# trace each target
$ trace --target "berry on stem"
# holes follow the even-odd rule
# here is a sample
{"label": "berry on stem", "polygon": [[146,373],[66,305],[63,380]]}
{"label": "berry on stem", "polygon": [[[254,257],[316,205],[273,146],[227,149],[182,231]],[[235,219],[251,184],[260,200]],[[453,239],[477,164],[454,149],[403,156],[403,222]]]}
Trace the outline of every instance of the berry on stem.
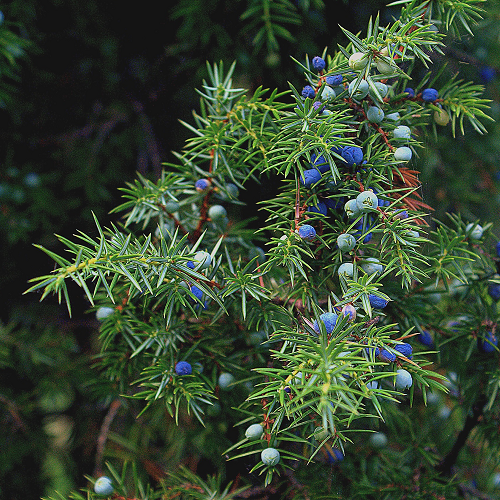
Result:
{"label": "berry on stem", "polygon": [[192,368],[191,364],[185,361],[179,361],[175,366],[175,371],[177,375],[190,375],[192,372]]}
{"label": "berry on stem", "polygon": [[432,88],[427,88],[422,91],[422,92],[421,96],[423,101],[426,102],[431,102],[435,101],[438,97],[438,92],[436,89]]}
{"label": "berry on stem", "polygon": [[323,58],[319,56],[315,56],[312,60],[312,65],[314,69],[318,71],[322,71],[325,68],[326,64]]}
{"label": "berry on stem", "polygon": [[112,494],[114,490],[111,479],[106,476],[102,476],[98,478],[94,484],[94,490],[96,494],[100,495],[107,496]]}
{"label": "berry on stem", "polygon": [[304,224],[298,229],[298,233],[302,240],[311,241],[316,238],[316,231],[313,226],[312,226],[308,224]]}
{"label": "berry on stem", "polygon": [[263,463],[267,466],[274,466],[278,464],[280,460],[280,455],[279,451],[274,448],[270,447],[265,449],[261,452],[261,459]]}

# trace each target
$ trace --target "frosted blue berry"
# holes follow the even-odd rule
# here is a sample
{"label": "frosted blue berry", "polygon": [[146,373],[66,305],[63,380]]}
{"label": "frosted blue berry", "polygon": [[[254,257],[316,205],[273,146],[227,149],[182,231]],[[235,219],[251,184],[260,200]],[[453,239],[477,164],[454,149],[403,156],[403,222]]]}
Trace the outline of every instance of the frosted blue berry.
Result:
{"label": "frosted blue berry", "polygon": [[274,448],[265,448],[261,453],[261,459],[265,466],[274,466],[278,464],[280,460],[280,455],[279,451]]}
{"label": "frosted blue berry", "polygon": [[[324,324],[325,330],[327,334],[331,334],[335,327],[338,317],[335,313],[328,312],[320,315],[319,320]],[[320,333],[320,327],[317,320],[314,320],[313,327],[316,333]]]}
{"label": "frosted blue berry", "polygon": [[208,210],[208,217],[212,220],[222,219],[223,218],[227,216],[227,212],[225,208],[221,205],[212,205]]}
{"label": "frosted blue berry", "polygon": [[405,88],[404,92],[408,94],[410,98],[414,98],[415,96],[415,92],[413,88],[408,87],[406,88]]}
{"label": "frosted blue berry", "polygon": [[339,266],[337,273],[338,271],[339,276],[341,275],[345,277],[351,277],[352,279],[354,272],[354,267],[352,263],[344,263]]}
{"label": "frosted blue berry", "polygon": [[256,440],[260,439],[262,435],[264,430],[262,425],[260,424],[252,424],[246,429],[245,434],[246,438],[250,440]]}
{"label": "frosted blue berry", "polygon": [[315,95],[315,91],[312,86],[308,85],[307,85],[302,89],[301,94],[304,98],[307,98],[314,99]]}
{"label": "frosted blue berry", "polygon": [[341,312],[344,317],[348,316],[348,321],[354,321],[356,318],[356,311],[355,307],[351,304],[347,304],[345,305],[344,305]]}
{"label": "frosted blue berry", "polygon": [[394,157],[396,161],[404,162],[408,162],[412,157],[412,149],[406,146],[396,148],[394,153]]}
{"label": "frosted blue berry", "polygon": [[350,200],[349,200],[345,203],[344,208],[346,215],[350,218],[355,218],[362,213],[357,203],[357,199],[352,199]]}
{"label": "frosted blue berry", "polygon": [[356,244],[356,240],[354,236],[350,234],[344,233],[338,236],[337,240],[337,244],[339,248],[342,252],[346,252],[350,251],[354,248]]}
{"label": "frosted blue berry", "polygon": [[362,260],[361,267],[368,275],[376,274],[374,273],[381,274],[383,271],[383,266],[377,258],[373,257],[368,257]]}
{"label": "frosted blue berry", "polygon": [[314,184],[321,180],[321,172],[315,168],[310,169],[304,170],[303,175],[300,179],[301,183],[304,187],[309,187]]}
{"label": "frosted blue berry", "polygon": [[114,308],[108,307],[100,307],[96,312],[96,319],[100,321],[101,321],[114,314],[115,310]]}
{"label": "frosted blue berry", "polygon": [[348,87],[349,94],[354,98],[358,100],[364,99],[368,94],[369,90],[369,85],[367,81],[363,79],[359,83],[358,87],[355,86],[356,80],[351,81]]}
{"label": "frosted blue berry", "polygon": [[398,369],[396,373],[395,385],[398,390],[404,390],[409,388],[412,386],[413,380],[411,375],[407,370],[403,369]]}
{"label": "frosted blue berry", "polygon": [[405,357],[409,359],[412,359],[412,353],[413,349],[411,345],[408,343],[402,343],[395,346],[394,349],[404,356]]}
{"label": "frosted blue berry", "polygon": [[307,241],[312,241],[316,236],[316,231],[313,226],[312,226],[308,224],[304,224],[299,228],[298,233],[301,238]]}
{"label": "frosted blue berry", "polygon": [[432,88],[427,88],[422,91],[422,95],[421,96],[423,101],[426,102],[431,102],[435,101],[438,97],[438,92],[436,89]]}
{"label": "frosted blue berry", "polygon": [[385,115],[384,114],[383,110],[376,106],[370,106],[367,111],[367,118],[370,122],[375,123],[379,123],[383,120]]}
{"label": "frosted blue berry", "polygon": [[112,494],[114,490],[111,479],[107,476],[103,476],[98,478],[94,484],[94,490],[96,494],[100,495],[107,496]]}
{"label": "frosted blue berry", "polygon": [[498,345],[498,340],[495,334],[491,331],[487,331],[485,335],[477,340],[479,350],[485,353],[490,353],[495,352],[496,348]]}
{"label": "frosted blue berry", "polygon": [[341,155],[349,166],[356,165],[361,163],[363,159],[363,152],[361,148],[356,146],[346,146],[342,148]]}
{"label": "frosted blue berry", "polygon": [[378,208],[378,198],[372,190],[365,190],[359,194],[356,198],[356,202],[359,210],[363,212],[372,210]]}
{"label": "frosted blue berry", "polygon": [[206,190],[210,187],[211,183],[208,179],[198,179],[195,184],[195,187],[198,192],[202,192]]}
{"label": "frosted blue berry", "polygon": [[192,372],[192,368],[191,364],[185,361],[179,361],[175,366],[175,371],[177,375],[190,375]]}
{"label": "frosted blue berry", "polygon": [[341,84],[343,80],[343,76],[341,74],[337,74],[335,75],[327,76],[325,80],[328,85],[334,86],[339,85]]}
{"label": "frosted blue berry", "polygon": [[220,389],[225,390],[230,390],[232,389],[232,385],[235,381],[236,380],[234,376],[230,373],[226,372],[224,372],[219,375],[218,382]]}
{"label": "frosted blue berry", "polygon": [[388,303],[388,301],[374,294],[369,294],[368,296],[371,306],[376,309],[382,309],[386,307]]}
{"label": "frosted blue berry", "polygon": [[481,225],[477,224],[476,224],[471,223],[467,224],[465,229],[471,239],[478,240],[482,237],[483,233],[483,229]]}
{"label": "frosted blue berry", "polygon": [[325,67],[326,65],[325,61],[322,57],[318,56],[315,56],[312,60],[312,65],[314,69],[318,71],[322,71]]}
{"label": "frosted blue berry", "polygon": [[393,134],[396,139],[410,139],[411,135],[411,131],[409,127],[404,125],[399,125],[394,129]]}

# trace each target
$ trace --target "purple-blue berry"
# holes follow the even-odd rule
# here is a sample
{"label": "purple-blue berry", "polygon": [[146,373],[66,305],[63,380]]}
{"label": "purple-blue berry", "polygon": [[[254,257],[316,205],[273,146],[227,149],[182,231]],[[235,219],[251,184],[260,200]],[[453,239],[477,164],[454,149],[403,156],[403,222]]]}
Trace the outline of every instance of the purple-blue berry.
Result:
{"label": "purple-blue berry", "polygon": [[389,302],[385,299],[373,294],[369,294],[368,296],[371,306],[376,309],[382,309],[386,307],[388,303]]}
{"label": "purple-blue berry", "polygon": [[496,76],[496,69],[490,66],[483,66],[480,71],[480,76],[482,80],[484,83],[488,83],[493,80]]}
{"label": "purple-blue berry", "polygon": [[[323,324],[325,326],[325,330],[327,334],[331,334],[335,327],[336,323],[338,319],[338,315],[334,313],[328,312],[320,315],[319,319]],[[320,333],[320,327],[318,321],[314,319],[313,327],[316,333]]]}
{"label": "purple-blue berry", "polygon": [[415,96],[415,92],[413,88],[408,87],[406,88],[405,88],[404,92],[408,94],[410,98],[414,98]]}
{"label": "purple-blue berry", "polygon": [[354,321],[356,317],[356,311],[355,307],[351,304],[347,304],[345,305],[344,305],[341,312],[344,317],[348,316],[348,321]]}
{"label": "purple-blue berry", "polygon": [[335,75],[327,76],[325,79],[325,80],[328,85],[335,86],[340,85],[343,81],[343,77],[341,74],[337,74]]}
{"label": "purple-blue berry", "polygon": [[203,296],[203,291],[198,288],[198,287],[194,285],[192,286],[191,287],[191,292],[197,299],[201,300]]}
{"label": "purple-blue berry", "polygon": [[497,242],[495,247],[497,256],[498,257],[500,258],[500,241],[498,242]]}
{"label": "purple-blue berry", "polygon": [[346,146],[342,148],[341,155],[349,166],[356,165],[361,163],[363,159],[363,152],[361,148],[356,146]]}
{"label": "purple-blue berry", "polygon": [[198,192],[202,192],[206,190],[210,187],[211,183],[208,179],[198,179],[195,184],[195,187]]}
{"label": "purple-blue berry", "polygon": [[427,88],[422,91],[422,92],[421,96],[423,101],[426,102],[434,102],[438,97],[438,92],[436,89],[432,88]]}
{"label": "purple-blue berry", "polygon": [[326,64],[323,58],[319,56],[315,56],[312,60],[312,65],[314,69],[318,71],[322,71],[325,68]]}
{"label": "purple-blue berry", "polygon": [[299,228],[298,233],[301,238],[307,241],[312,241],[316,236],[316,231],[313,226],[312,226],[308,224],[304,224]]}
{"label": "purple-blue berry", "polygon": [[498,340],[495,334],[488,330],[483,338],[478,338],[478,346],[479,350],[485,353],[491,353],[495,351],[498,344]]}
{"label": "purple-blue berry", "polygon": [[394,362],[396,359],[396,355],[393,353],[383,348],[381,349],[380,349],[378,357],[384,361],[389,362]]}
{"label": "purple-blue berry", "polygon": [[431,335],[428,331],[424,330],[416,336],[416,339],[422,344],[428,347],[433,347],[434,343],[433,339]]}
{"label": "purple-blue berry", "polygon": [[315,95],[316,95],[315,91],[312,86],[308,85],[307,85],[302,89],[301,94],[304,98],[307,98],[314,99]]}
{"label": "purple-blue berry", "polygon": [[490,283],[488,286],[488,294],[496,301],[500,300],[500,284],[496,283]]}
{"label": "purple-blue berry", "polygon": [[304,170],[303,175],[300,179],[301,183],[304,187],[309,187],[314,184],[315,184],[321,180],[322,175],[320,171],[315,168],[310,169]]}
{"label": "purple-blue berry", "polygon": [[403,343],[395,346],[394,349],[404,356],[405,357],[409,359],[412,359],[412,354],[413,350],[412,346],[408,343]]}
{"label": "purple-blue berry", "polygon": [[308,213],[312,213],[319,214],[325,216],[327,215],[327,208],[326,204],[322,201],[318,201],[318,204],[314,206],[309,206],[307,210]]}
{"label": "purple-blue berry", "polygon": [[332,464],[337,463],[343,460],[344,460],[344,456],[340,449],[335,448],[331,448],[331,452],[327,450],[328,462]]}
{"label": "purple-blue berry", "polygon": [[323,155],[321,155],[317,156],[314,152],[311,156],[311,167],[318,170],[322,173],[324,173],[330,170],[330,166],[329,164]]}
{"label": "purple-blue berry", "polygon": [[177,375],[190,375],[192,372],[192,368],[191,364],[185,361],[179,361],[175,366],[175,371]]}

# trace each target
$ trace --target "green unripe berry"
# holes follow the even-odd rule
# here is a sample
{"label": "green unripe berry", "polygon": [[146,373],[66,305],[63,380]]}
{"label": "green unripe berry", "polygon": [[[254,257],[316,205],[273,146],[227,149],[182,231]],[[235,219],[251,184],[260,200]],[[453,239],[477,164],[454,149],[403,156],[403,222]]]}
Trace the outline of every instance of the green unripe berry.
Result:
{"label": "green unripe berry", "polygon": [[260,439],[262,435],[264,430],[262,425],[260,424],[252,424],[246,429],[245,434],[246,438],[250,440],[256,440]]}
{"label": "green unripe berry", "polygon": [[262,451],[261,455],[261,459],[263,463],[267,466],[274,466],[278,464],[280,460],[280,455],[279,451],[274,448],[267,448]]}
{"label": "green unripe berry", "polygon": [[165,205],[165,210],[169,213],[173,213],[179,210],[179,203],[175,202],[177,201],[169,200]]}
{"label": "green unripe berry", "polygon": [[363,79],[359,83],[358,87],[356,88],[355,86],[356,80],[351,81],[348,88],[349,92],[350,95],[354,98],[358,100],[360,100],[364,98],[368,95],[369,89],[369,85],[367,81]]}
{"label": "green unripe berry", "polygon": [[368,62],[368,55],[362,52],[356,52],[349,57],[348,63],[350,68],[356,71],[361,70],[365,68]]}
{"label": "green unripe berry", "polygon": [[356,199],[356,203],[360,211],[364,212],[369,211],[378,207],[378,198],[373,191],[369,190],[365,190],[358,195]]}
{"label": "green unripe berry", "polygon": [[221,205],[213,205],[209,208],[208,213],[208,217],[212,220],[222,219],[223,218],[227,216],[227,212],[225,208]]}
{"label": "green unripe berry", "polygon": [[218,382],[220,389],[228,391],[232,389],[232,385],[235,381],[236,380],[234,376],[230,373],[226,372],[224,372],[219,375]]}
{"label": "green unripe berry", "polygon": [[380,103],[380,98],[384,98],[387,94],[389,89],[387,85],[381,82],[376,81],[372,83],[374,84],[373,85],[376,89],[378,93],[378,95],[374,92],[372,88],[370,87],[369,91],[370,95],[373,99],[379,101]]}
{"label": "green unripe berry", "polygon": [[477,224],[470,223],[466,225],[466,232],[468,232],[471,239],[478,240],[482,237],[483,233],[483,229],[481,225]]}
{"label": "green unripe berry", "polygon": [[97,318],[100,322],[101,321],[112,315],[115,311],[114,308],[108,307],[100,307],[96,312],[96,320]]}
{"label": "green unripe berry", "polygon": [[402,162],[408,162],[412,157],[412,151],[409,147],[405,146],[404,146],[397,148],[394,153],[394,156],[395,160]]}
{"label": "green unripe berry", "polygon": [[411,135],[411,131],[410,128],[404,125],[399,125],[394,129],[393,134],[396,139],[410,139]]}
{"label": "green unripe berry", "polygon": [[367,118],[370,122],[375,123],[380,123],[384,118],[384,112],[379,107],[375,106],[370,106],[367,111]]}
{"label": "green unripe berry", "polygon": [[103,476],[98,478],[94,484],[94,489],[95,493],[99,495],[108,496],[112,494],[114,490],[112,483],[110,478],[106,476]]}
{"label": "green unripe berry", "polygon": [[346,202],[344,206],[344,211],[345,209],[346,215],[350,218],[356,218],[361,212],[361,210],[358,205],[356,199],[351,199]]}
{"label": "green unripe berry", "polygon": [[448,114],[444,109],[440,109],[439,112],[437,109],[434,113],[433,117],[436,124],[441,126],[445,126],[449,123],[450,119],[449,115]]}
{"label": "green unripe berry", "polygon": [[198,251],[195,255],[194,260],[195,262],[200,264],[199,270],[204,269],[205,269],[209,267],[211,263],[211,256],[208,252],[204,251]]}
{"label": "green unripe berry", "polygon": [[375,273],[380,274],[383,272],[383,267],[379,260],[373,257],[369,257],[364,259],[361,265],[361,267],[366,273],[370,275]]}
{"label": "green unripe berry", "polygon": [[413,382],[411,374],[406,370],[404,369],[398,369],[396,373],[395,385],[398,390],[404,390],[411,387]]}
{"label": "green unripe berry", "polygon": [[331,87],[325,86],[323,89],[320,97],[321,101],[325,102],[334,100],[336,96],[335,92]]}
{"label": "green unripe berry", "polygon": [[350,251],[354,248],[356,244],[356,240],[354,236],[350,234],[343,233],[338,236],[337,240],[337,244],[339,248],[342,252],[346,252]]}
{"label": "green unripe berry", "polygon": [[354,272],[354,267],[352,263],[344,263],[339,266],[338,272],[339,276],[341,275],[345,277],[351,277],[352,279]]}
{"label": "green unripe berry", "polygon": [[384,433],[380,432],[374,432],[370,437],[370,444],[375,448],[382,448],[386,447],[388,443],[388,439],[386,435]]}

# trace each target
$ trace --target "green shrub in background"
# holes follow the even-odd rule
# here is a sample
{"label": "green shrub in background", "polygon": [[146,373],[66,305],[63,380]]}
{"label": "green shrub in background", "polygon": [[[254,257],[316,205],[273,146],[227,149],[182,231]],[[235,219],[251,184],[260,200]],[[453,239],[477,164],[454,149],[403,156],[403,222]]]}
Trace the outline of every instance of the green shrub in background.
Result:
{"label": "green shrub in background", "polygon": [[[481,134],[486,131],[488,103],[480,86],[454,77],[438,85],[442,74],[432,66],[432,56],[445,50],[445,34],[458,34],[480,18],[479,4],[454,2],[448,5],[404,1],[398,18],[384,26],[372,17],[363,36],[344,29],[345,45],[297,60],[305,80],[285,91],[256,89],[251,93],[232,84],[234,66],[207,65],[208,77],[201,88],[201,107],[187,127],[191,135],[174,162],[168,162],[158,180],[143,175],[123,189],[124,202],[114,210],[123,219],[110,225],[95,217],[97,231],[57,237],[66,252],[40,247],[57,265],[52,273],[33,279],[30,291],[54,294],[71,309],[70,283],[81,288],[101,324],[95,375],[87,381],[107,409],[99,435],[95,470],[87,494],[71,493],[72,498],[112,496],[131,498],[345,498],[454,498],[495,493],[498,447],[497,428],[498,346],[496,329],[498,290],[496,241],[487,222],[451,214],[444,219],[432,219],[412,162],[427,146],[425,132],[448,126],[453,136],[464,134],[466,125]],[[257,232],[250,228],[238,196],[248,186],[264,185],[280,178],[278,192],[260,204],[267,217]]]}
{"label": "green shrub in background", "polygon": [[[178,2],[172,18],[184,20],[178,33],[186,43],[168,47],[178,60],[175,90],[168,103],[194,101],[192,89],[204,77],[201,106],[186,128],[187,146],[163,167],[141,162],[145,124],[153,111],[129,96],[112,99],[115,91],[155,87],[149,60],[132,58],[134,87],[119,71],[119,34],[98,32],[85,40],[104,57],[81,61],[79,79],[102,74],[104,106],[93,108],[99,126],[88,136],[59,135],[50,169],[6,158],[1,180],[28,193],[24,200],[2,199],[8,245],[3,247],[8,273],[17,283],[30,264],[17,256],[20,241],[39,240],[60,269],[39,285],[69,290],[75,321],[47,303],[12,306],[2,330],[2,406],[5,418],[0,476],[3,497],[36,496],[41,486],[50,498],[80,497],[76,486],[87,485],[93,498],[95,478],[107,474],[116,495],[131,498],[209,498],[218,491],[220,497],[309,498],[357,496],[385,497],[495,494],[496,428],[495,238],[485,221],[495,214],[495,160],[483,150],[486,142],[494,153],[496,128],[483,114],[486,96],[496,98],[490,81],[487,94],[473,84],[482,69],[496,66],[494,47],[482,48],[494,38],[496,4],[451,4],[445,13],[437,2],[410,4],[396,23],[386,13],[382,24],[396,29],[378,33],[373,19],[368,37],[353,39],[359,25],[340,35],[329,19],[330,5],[283,2],[231,3],[232,23],[219,22],[223,1],[208,5]],[[125,203],[109,218],[101,203],[111,203],[111,188],[137,167],[142,175],[124,190]],[[376,191],[377,210],[365,206],[371,195],[360,196],[361,214],[348,217],[343,206],[371,188]],[[465,134],[435,123],[434,114],[442,105],[451,120],[465,116]],[[69,234],[68,226],[85,229],[76,241],[60,238],[70,251],[61,253],[50,233]],[[65,6],[78,21],[102,8],[90,1],[82,8],[70,3]],[[89,290],[98,319],[82,313],[90,301],[81,299],[85,282]],[[370,88],[365,98],[350,95],[356,85],[364,76]],[[354,51],[370,55],[355,70],[346,62]],[[371,292],[391,301],[384,309],[372,309]],[[424,102],[418,92],[431,87],[438,90],[438,99]],[[337,275],[341,264],[353,264],[353,279]],[[395,138],[395,129],[410,126],[410,140]],[[311,35],[320,30],[332,38],[319,46]],[[204,64],[205,60],[238,60],[237,66]],[[479,33],[479,43],[467,35],[462,19]],[[369,18],[361,8],[343,24]],[[65,80],[45,72],[46,87]],[[486,21],[480,21],[475,5],[488,7]],[[89,226],[94,211],[103,234]],[[96,491],[107,495],[108,482],[101,479]],[[354,323],[333,317],[354,312]],[[310,84],[315,94],[308,100],[301,93]],[[27,12],[32,2],[11,4]],[[467,227],[480,215],[482,228]],[[341,85],[325,82],[341,73]],[[388,95],[380,102],[382,84],[388,85]],[[417,91],[414,99],[403,92],[407,86]],[[261,90],[259,83],[280,89],[275,92]],[[445,217],[445,211],[462,212],[462,217]],[[424,192],[413,170],[421,170]],[[205,192],[196,181],[210,180]],[[469,65],[457,64],[467,53]],[[33,37],[43,46],[45,34]],[[450,392],[436,390],[442,381]],[[360,146],[365,164],[357,162]],[[264,200],[258,213],[254,200]],[[489,134],[475,134],[474,125]],[[398,111],[399,122],[388,117]],[[398,5],[389,9],[399,17]]]}

